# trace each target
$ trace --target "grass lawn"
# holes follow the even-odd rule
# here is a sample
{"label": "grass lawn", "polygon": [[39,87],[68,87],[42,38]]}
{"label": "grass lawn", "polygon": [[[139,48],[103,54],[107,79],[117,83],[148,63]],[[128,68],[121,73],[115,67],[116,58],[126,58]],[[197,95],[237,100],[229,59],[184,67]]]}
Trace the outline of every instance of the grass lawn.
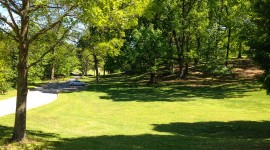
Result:
{"label": "grass lawn", "polygon": [[16,90],[14,89],[10,90],[5,94],[3,95],[0,94],[0,100],[2,100],[16,96]]}
{"label": "grass lawn", "polygon": [[88,89],[83,91],[67,93],[61,93],[58,100],[48,105],[44,106],[28,111],[27,118],[28,140],[21,144],[4,144],[7,138],[11,136],[12,128],[14,119],[14,115],[10,115],[0,118],[0,149],[40,149],[44,148],[51,149],[121,149],[125,150],[134,149],[243,149],[270,149],[270,101],[264,90],[260,92],[258,84],[252,81],[248,82],[236,82],[224,83],[210,86],[196,86],[178,83],[176,84],[160,84],[157,86],[143,86],[130,83],[122,78],[108,77],[99,84],[95,84],[91,81]]}

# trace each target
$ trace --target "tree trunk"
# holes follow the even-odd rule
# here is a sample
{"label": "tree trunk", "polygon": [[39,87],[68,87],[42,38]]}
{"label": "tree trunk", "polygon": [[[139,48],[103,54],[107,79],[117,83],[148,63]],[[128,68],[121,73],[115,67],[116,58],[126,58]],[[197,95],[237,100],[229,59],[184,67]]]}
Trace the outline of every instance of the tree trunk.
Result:
{"label": "tree trunk", "polygon": [[55,55],[55,50],[53,50],[52,53],[53,56],[52,60],[51,64],[52,62],[51,66],[50,75],[50,79],[53,80],[54,80],[55,76],[55,57],[54,59]]}
{"label": "tree trunk", "polygon": [[20,52],[19,53],[18,72],[18,77],[17,94],[16,109],[15,120],[12,138],[11,137],[11,141],[22,141],[26,136],[26,108],[28,89],[28,85],[27,78],[28,74],[27,61],[28,51],[28,47],[26,44],[22,44],[19,48]]}
{"label": "tree trunk", "polygon": [[98,62],[97,55],[95,54],[93,55],[94,59],[94,64],[96,77],[96,81],[98,84],[99,80],[99,75],[98,66]]}
{"label": "tree trunk", "polygon": [[29,25],[30,19],[29,18],[30,0],[25,0],[21,2],[23,3],[22,4],[21,24],[20,31],[18,32],[19,36],[19,58],[17,67],[18,69],[18,78],[17,93],[16,110],[13,134],[11,138],[11,141],[22,141],[26,136],[26,106],[27,102],[28,86],[28,78],[27,80],[28,74],[28,63],[27,65],[29,46],[28,37]]}
{"label": "tree trunk", "polygon": [[51,65],[50,79],[53,80],[54,80],[55,76],[55,65],[53,61]]}
{"label": "tree trunk", "polygon": [[242,58],[242,54],[241,50],[239,50],[238,55],[238,57],[236,58],[241,59]]}
{"label": "tree trunk", "polygon": [[174,40],[176,45],[178,55],[177,62],[178,60],[179,70],[179,78],[183,78],[184,72],[184,63],[183,48],[182,50],[183,46],[180,46],[179,43],[179,39],[177,38],[176,31],[173,31]]}
{"label": "tree trunk", "polygon": [[156,82],[156,75],[153,71],[151,74],[150,72],[150,77],[149,84],[155,84]]}
{"label": "tree trunk", "polygon": [[188,76],[189,72],[189,67],[188,69],[189,65],[186,61],[185,66],[183,78],[186,78]]}
{"label": "tree trunk", "polygon": [[226,57],[226,61],[225,66],[227,67],[228,66],[228,62],[230,47],[231,33],[231,29],[229,26],[228,33],[228,41],[227,46]]}
{"label": "tree trunk", "polygon": [[238,57],[236,58],[241,59],[242,57],[242,43],[240,43],[238,54]]}
{"label": "tree trunk", "polygon": [[105,65],[105,63],[103,69],[104,69],[103,72],[104,77],[106,74]]}
{"label": "tree trunk", "polygon": [[[200,34],[195,35],[198,37],[196,37],[197,43],[197,53],[200,54],[201,50],[201,41]],[[194,65],[196,66],[198,64],[199,60],[200,59],[196,57],[195,59],[194,57]]]}

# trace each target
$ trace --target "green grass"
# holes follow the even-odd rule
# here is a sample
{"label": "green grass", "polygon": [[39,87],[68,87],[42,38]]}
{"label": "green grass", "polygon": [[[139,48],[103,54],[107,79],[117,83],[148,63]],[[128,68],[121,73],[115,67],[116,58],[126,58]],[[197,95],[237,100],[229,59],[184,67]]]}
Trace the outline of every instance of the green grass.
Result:
{"label": "green grass", "polygon": [[0,94],[0,100],[2,100],[16,96],[16,90],[14,89],[10,90],[5,94],[3,95]]}
{"label": "green grass", "polygon": [[253,82],[233,82],[220,84],[212,86],[201,86],[197,87],[179,83],[175,84],[162,84],[155,86],[136,85],[132,80],[125,79],[119,76],[102,79],[102,83],[96,84],[91,81],[88,89],[81,92],[61,93],[58,100],[48,105],[37,108],[29,111],[27,117],[28,141],[23,144],[4,144],[7,138],[11,136],[14,115],[10,115],[0,118],[0,149],[40,149],[44,148],[53,149],[151,149],[266,149],[270,149],[270,102],[269,98],[264,91],[260,91],[257,83]]}

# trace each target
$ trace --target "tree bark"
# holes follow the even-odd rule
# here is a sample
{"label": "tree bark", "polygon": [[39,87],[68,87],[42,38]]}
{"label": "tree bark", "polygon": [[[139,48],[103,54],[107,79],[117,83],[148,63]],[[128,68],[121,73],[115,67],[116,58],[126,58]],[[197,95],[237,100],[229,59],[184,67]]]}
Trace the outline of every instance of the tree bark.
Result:
{"label": "tree bark", "polygon": [[23,9],[21,16],[21,27],[19,34],[20,34],[19,39],[19,59],[17,69],[18,67],[18,78],[17,93],[16,110],[13,134],[11,138],[11,141],[22,141],[26,136],[26,106],[27,102],[28,86],[28,78],[27,80],[28,74],[28,66],[27,62],[28,58],[29,44],[28,38],[29,22],[30,22],[29,17],[30,1],[28,0],[24,0],[22,3],[22,11]]}
{"label": "tree bark", "polygon": [[11,141],[22,141],[26,136],[26,108],[28,89],[28,84],[27,79],[28,71],[27,64],[28,48],[27,44],[21,44],[19,48],[20,52],[19,53],[18,72],[18,77],[17,94],[16,109],[15,120],[12,138],[11,137]]}

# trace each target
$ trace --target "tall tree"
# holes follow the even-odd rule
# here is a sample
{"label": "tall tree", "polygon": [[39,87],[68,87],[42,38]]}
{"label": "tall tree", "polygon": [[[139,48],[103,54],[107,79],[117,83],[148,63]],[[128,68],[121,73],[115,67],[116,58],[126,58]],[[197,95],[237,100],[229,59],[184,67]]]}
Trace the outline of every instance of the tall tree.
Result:
{"label": "tall tree", "polygon": [[110,56],[114,56],[118,55],[121,48],[123,44],[123,37],[125,37],[125,33],[122,31],[133,27],[138,24],[138,17],[142,15],[144,10],[147,6],[149,0],[124,0],[120,1],[110,0],[100,0],[98,1],[89,1],[89,4],[93,7],[89,7],[86,5],[81,5],[83,13],[81,14],[82,21],[87,27],[88,33],[89,34],[82,38],[81,43],[89,48],[93,57],[94,62],[94,66],[96,73],[96,81],[99,82],[99,75],[98,68],[101,61],[105,59],[108,55]]}
{"label": "tall tree", "polygon": [[270,10],[269,12],[270,5],[270,1],[268,0],[253,0],[252,3],[253,17],[252,15],[253,27],[253,33],[250,39],[249,44],[250,44],[253,55],[254,60],[258,63],[265,72],[264,77],[263,86],[267,91],[268,96],[270,93],[270,42]]}
{"label": "tall tree", "polygon": [[[49,51],[44,52],[42,56],[34,62],[30,64],[28,62],[29,47],[42,35],[52,29],[58,24],[60,23],[62,19],[68,15],[76,6],[69,6],[64,4],[72,1],[60,1],[65,3],[56,2],[58,4],[52,3],[55,1],[45,1],[15,0],[1,0],[0,2],[1,6],[0,7],[6,9],[7,15],[0,12],[0,17],[1,23],[0,30],[4,32],[8,35],[12,37],[18,44],[19,54],[18,65],[17,63],[18,74],[17,93],[16,110],[14,127],[12,136],[11,141],[22,141],[26,136],[26,108],[28,89],[28,74],[29,68],[39,62]],[[42,16],[43,13],[51,12],[52,16],[55,9],[62,9],[62,13],[58,16],[54,16],[52,23],[45,22],[38,31],[31,32],[31,27],[32,21],[43,22],[34,18],[35,15]]]}

